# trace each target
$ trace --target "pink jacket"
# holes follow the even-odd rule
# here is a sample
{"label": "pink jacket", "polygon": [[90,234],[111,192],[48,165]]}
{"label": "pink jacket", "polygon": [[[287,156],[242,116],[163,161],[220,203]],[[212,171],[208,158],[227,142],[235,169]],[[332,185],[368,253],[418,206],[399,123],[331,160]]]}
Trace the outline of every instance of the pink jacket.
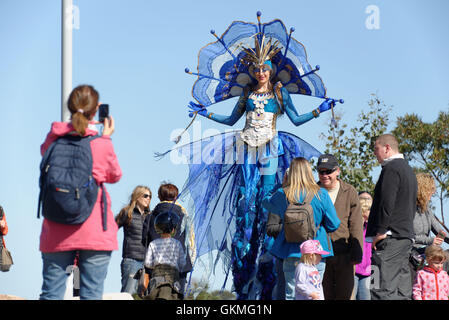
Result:
{"label": "pink jacket", "polygon": [[[106,194],[108,207],[107,226],[107,230],[103,232],[101,203],[102,193],[101,188],[99,188],[98,196],[91,215],[85,222],[79,225],[71,225],[61,224],[44,219],[40,237],[40,251],[45,252],[54,252],[76,250],[94,250],[107,251],[118,250],[118,244],[117,235],[118,227],[114,219],[113,213],[111,209],[111,200],[108,193]],[[91,145],[93,161],[93,176],[97,183],[114,183],[120,180],[122,173],[110,137],[103,135],[102,137],[92,140]],[[71,123],[61,122],[54,122],[47,136],[45,141],[41,146],[41,155],[43,155],[49,146],[59,137],[74,131],[73,127]],[[95,130],[87,128],[85,136],[98,134]]]}
{"label": "pink jacket", "polygon": [[415,282],[413,286],[413,300],[448,300],[449,292],[449,276],[444,270],[436,271],[432,268],[428,267],[424,267],[423,269],[418,271],[416,275]]}
{"label": "pink jacket", "polygon": [[364,224],[363,239],[364,244],[363,249],[363,256],[362,261],[358,264],[356,265],[355,269],[355,273],[359,275],[366,276],[372,275],[371,274],[371,265],[372,247],[372,243],[366,241],[366,223]]}

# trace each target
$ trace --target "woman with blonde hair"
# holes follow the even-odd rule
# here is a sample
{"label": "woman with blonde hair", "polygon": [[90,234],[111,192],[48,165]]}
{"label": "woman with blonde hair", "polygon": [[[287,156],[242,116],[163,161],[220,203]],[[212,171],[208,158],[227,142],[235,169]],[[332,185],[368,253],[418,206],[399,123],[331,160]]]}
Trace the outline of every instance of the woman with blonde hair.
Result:
{"label": "woman with blonde hair", "polygon": [[[413,224],[415,235],[415,241],[412,248],[410,260],[413,279],[417,268],[422,261],[424,254],[425,248],[430,245],[440,245],[444,242],[449,243],[449,239],[434,215],[430,205],[432,197],[436,190],[434,178],[428,173],[421,172],[416,174],[416,178],[418,183],[417,202],[417,211],[414,218]],[[437,236],[432,236],[431,233],[432,233]]]}
{"label": "woman with blonde hair", "polygon": [[129,204],[124,207],[116,217],[116,221],[119,228],[123,227],[124,236],[123,243],[121,269],[121,292],[126,292],[133,294],[137,292],[137,287],[138,283],[134,276],[139,269],[143,268],[144,260],[146,252],[146,248],[142,242],[143,227],[145,219],[150,211],[150,204],[152,196],[151,190],[146,186],[139,185],[135,187],[131,195]]}
{"label": "woman with blonde hair", "polygon": [[[316,266],[322,278],[325,266],[325,258],[333,255],[331,242],[327,234],[338,229],[340,222],[332,202],[326,189],[319,187],[314,178],[310,164],[305,158],[297,157],[292,160],[283,186],[274,191],[272,195],[265,198],[262,205],[273,215],[277,216],[279,223],[283,225],[284,215],[286,210],[290,203],[304,202],[308,195],[311,199],[310,204],[313,209],[314,220],[317,231],[314,239],[319,241],[324,250],[330,253],[323,256],[323,260]],[[270,251],[276,257],[283,260],[283,269],[285,280],[286,299],[291,300],[295,299],[295,269],[301,257],[300,243],[287,242],[285,237],[284,228],[281,227],[278,234],[275,239]]]}

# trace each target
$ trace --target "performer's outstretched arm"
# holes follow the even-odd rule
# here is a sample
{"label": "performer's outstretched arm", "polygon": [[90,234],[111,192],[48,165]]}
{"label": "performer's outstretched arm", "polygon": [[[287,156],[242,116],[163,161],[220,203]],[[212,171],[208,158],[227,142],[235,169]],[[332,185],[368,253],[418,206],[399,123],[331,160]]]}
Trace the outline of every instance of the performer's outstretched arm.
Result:
{"label": "performer's outstretched arm", "polygon": [[310,112],[300,115],[298,113],[292,102],[290,95],[286,89],[282,88],[281,90],[283,99],[283,103],[285,110],[289,118],[295,126],[301,125],[309,121],[314,118],[318,117],[320,113],[329,110],[331,106],[331,103],[334,103],[334,101],[330,99],[325,100],[319,107],[315,109]]}
{"label": "performer's outstretched arm", "polygon": [[201,107],[190,102],[189,108],[192,110],[189,112],[197,112],[201,115],[215,121],[226,125],[233,126],[242,116],[245,112],[246,104],[246,100],[242,94],[239,99],[230,116],[221,115],[206,111],[206,108],[201,108]]}

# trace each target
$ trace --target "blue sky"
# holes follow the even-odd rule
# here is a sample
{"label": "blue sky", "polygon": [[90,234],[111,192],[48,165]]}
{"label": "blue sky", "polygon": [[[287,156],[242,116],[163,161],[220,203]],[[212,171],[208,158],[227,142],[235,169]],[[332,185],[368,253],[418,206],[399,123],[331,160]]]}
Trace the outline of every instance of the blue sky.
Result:
{"label": "blue sky", "polygon": [[[187,103],[192,100],[191,91],[195,78],[184,73],[185,66],[195,71],[199,49],[215,39],[208,31],[213,28],[220,36],[234,20],[256,22],[256,11],[261,10],[263,23],[280,18],[288,28],[295,27],[294,37],[305,46],[310,64],[322,66],[319,72],[327,88],[328,97],[344,98],[345,104],[338,106],[345,122],[351,123],[366,105],[371,93],[376,93],[389,105],[393,105],[392,120],[407,113],[417,113],[425,121],[435,121],[438,111],[449,110],[449,44],[447,40],[449,3],[445,0],[422,1],[408,0],[385,1],[379,0],[260,1],[231,0],[219,2],[204,1],[73,0],[79,10],[79,29],[73,31],[73,86],[84,83],[93,84],[100,93],[101,101],[110,104],[110,110],[116,121],[116,130],[113,136],[114,147],[124,174],[121,181],[107,187],[112,197],[112,209],[116,213],[126,204],[133,188],[138,184],[148,185],[155,194],[161,181],[168,180],[181,187],[187,174],[187,166],[173,164],[168,160],[154,161],[153,152],[164,151],[171,147],[170,135],[174,129],[184,128],[191,119],[187,117]],[[0,203],[5,209],[10,230],[5,239],[16,263],[8,273],[0,273],[0,293],[17,295],[29,299],[37,299],[40,292],[42,264],[38,248],[41,223],[36,217],[40,155],[39,148],[53,122],[61,119],[61,3],[56,0],[0,0],[0,145],[2,152],[0,159]],[[278,122],[278,129],[294,133],[324,151],[324,142],[317,137],[326,130],[328,116],[322,116],[300,127],[294,127],[285,117]],[[120,250],[113,253],[105,286],[105,292],[118,292],[120,288],[120,266],[123,235],[121,229],[118,235]],[[293,101],[300,113],[310,111],[321,103],[318,98],[294,96]],[[365,11],[370,4],[379,8],[379,29],[367,30],[365,22],[369,15]],[[211,111],[228,115],[235,101],[227,101],[211,107]],[[227,128],[202,118],[200,122],[203,131],[213,128],[223,130]],[[244,123],[242,118],[234,127],[242,128]],[[158,203],[154,198],[151,208]]]}

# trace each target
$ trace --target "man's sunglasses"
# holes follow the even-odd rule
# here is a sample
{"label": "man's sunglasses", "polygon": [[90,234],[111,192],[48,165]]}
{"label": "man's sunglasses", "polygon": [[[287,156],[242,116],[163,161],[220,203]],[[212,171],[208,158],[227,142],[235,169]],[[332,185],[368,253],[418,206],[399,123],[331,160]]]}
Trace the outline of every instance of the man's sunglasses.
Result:
{"label": "man's sunglasses", "polygon": [[333,169],[321,170],[318,171],[319,175],[329,175],[336,171],[336,168]]}

